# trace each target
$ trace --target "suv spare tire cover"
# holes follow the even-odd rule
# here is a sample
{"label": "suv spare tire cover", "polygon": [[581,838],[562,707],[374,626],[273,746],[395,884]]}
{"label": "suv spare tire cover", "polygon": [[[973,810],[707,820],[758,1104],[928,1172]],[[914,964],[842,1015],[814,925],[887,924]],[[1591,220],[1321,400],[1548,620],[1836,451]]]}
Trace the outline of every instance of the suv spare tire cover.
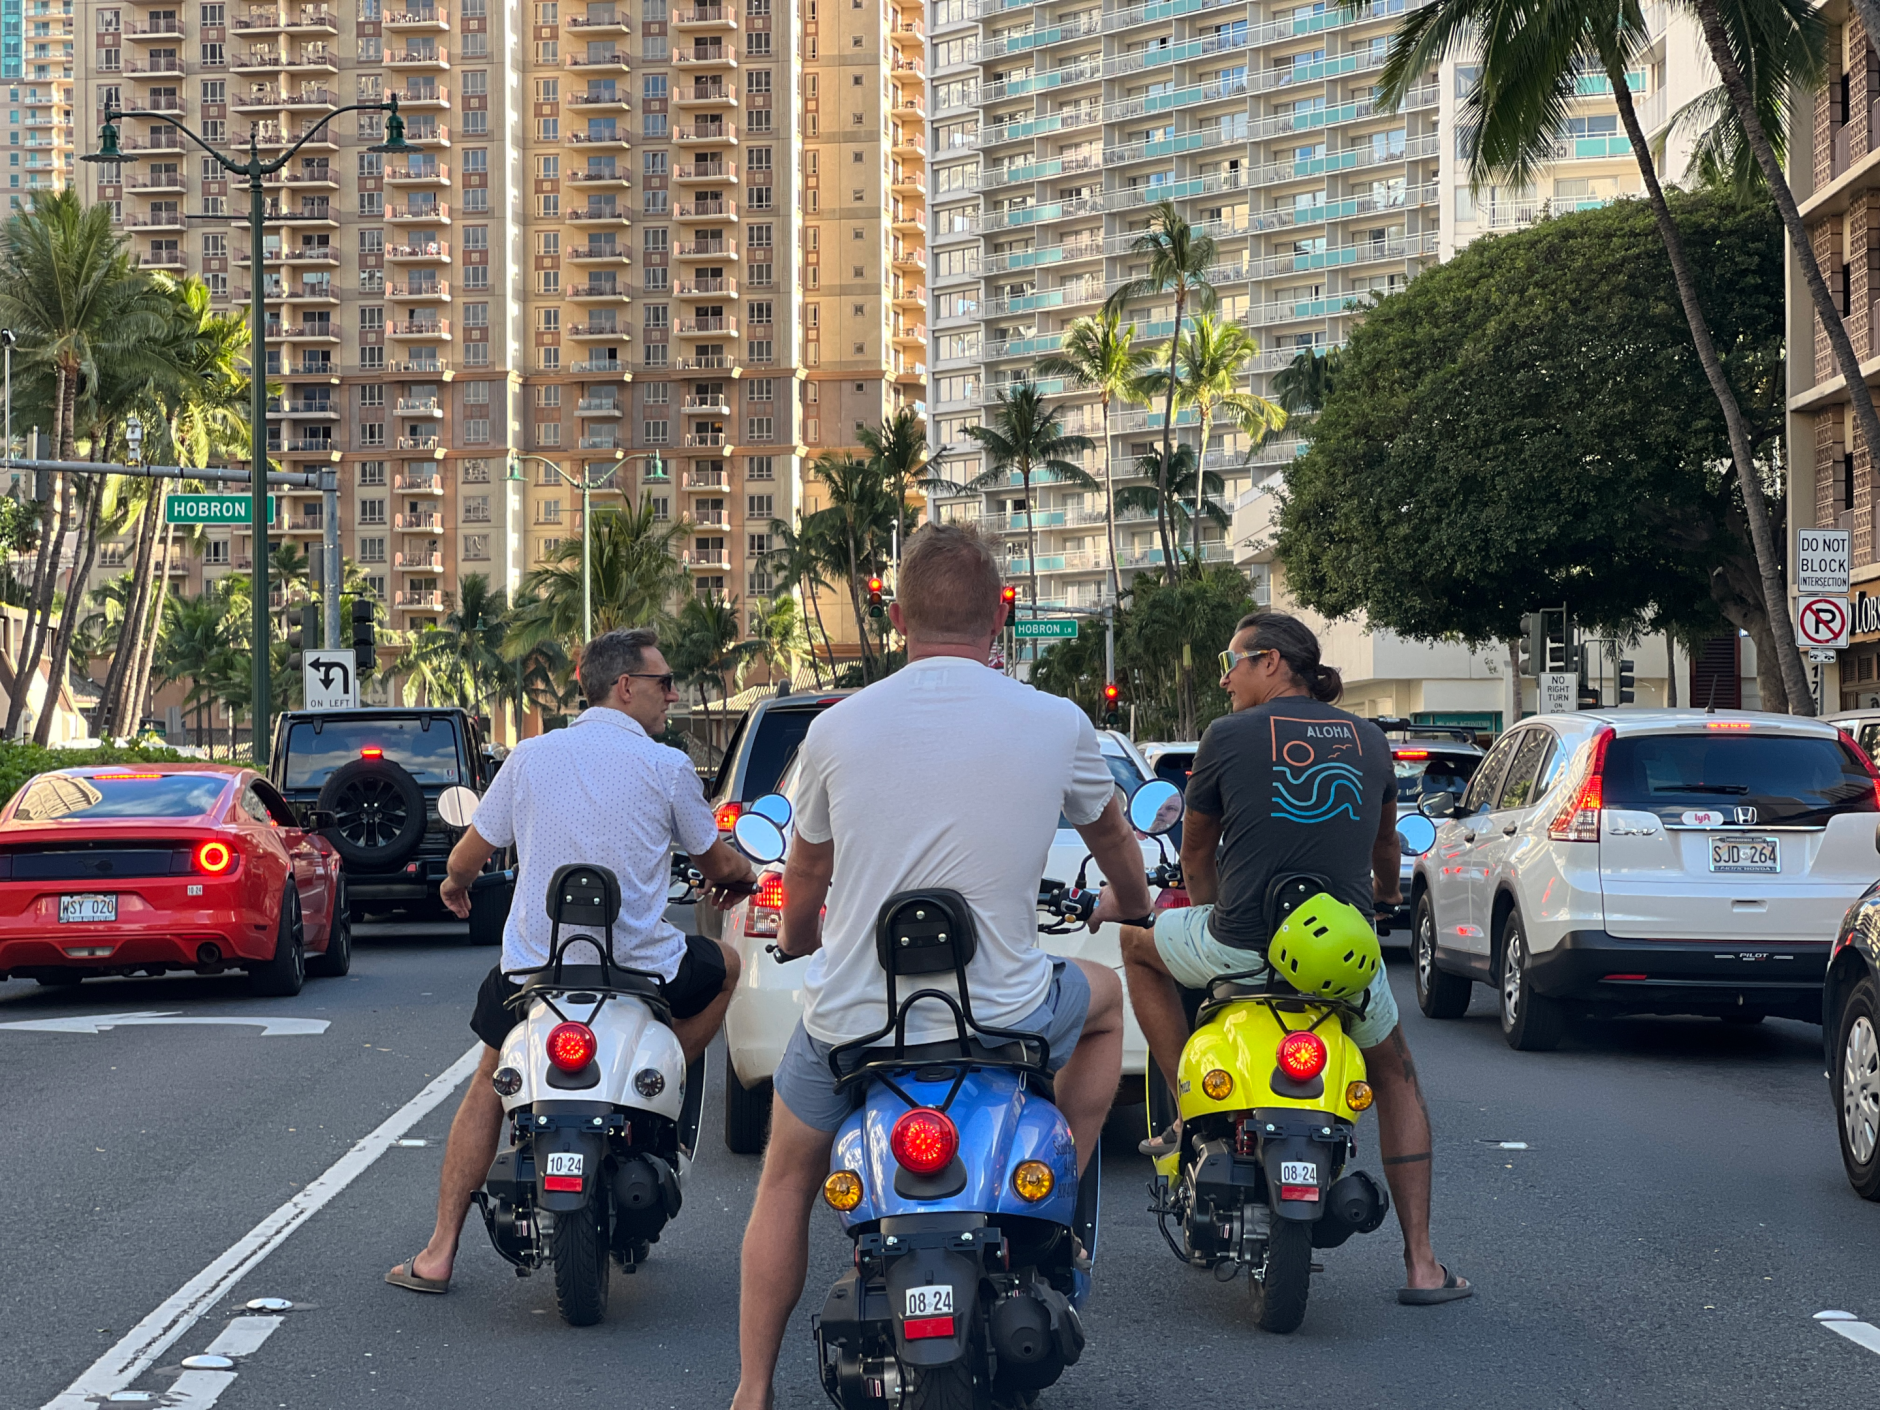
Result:
{"label": "suv spare tire cover", "polygon": [[316,806],[335,815],[336,825],[321,831],[349,867],[362,871],[380,872],[401,867],[418,848],[426,829],[426,801],[421,787],[408,771],[393,760],[360,758],[335,769],[321,789]]}

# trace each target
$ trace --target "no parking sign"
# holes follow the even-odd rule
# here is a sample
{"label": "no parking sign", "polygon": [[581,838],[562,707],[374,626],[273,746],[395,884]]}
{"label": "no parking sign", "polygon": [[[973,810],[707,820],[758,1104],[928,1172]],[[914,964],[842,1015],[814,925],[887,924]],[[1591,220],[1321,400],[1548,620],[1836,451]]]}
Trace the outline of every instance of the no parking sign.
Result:
{"label": "no parking sign", "polygon": [[1800,645],[1806,648],[1845,648],[1849,642],[1850,618],[1849,606],[1846,597],[1805,597],[1797,601],[1797,629]]}

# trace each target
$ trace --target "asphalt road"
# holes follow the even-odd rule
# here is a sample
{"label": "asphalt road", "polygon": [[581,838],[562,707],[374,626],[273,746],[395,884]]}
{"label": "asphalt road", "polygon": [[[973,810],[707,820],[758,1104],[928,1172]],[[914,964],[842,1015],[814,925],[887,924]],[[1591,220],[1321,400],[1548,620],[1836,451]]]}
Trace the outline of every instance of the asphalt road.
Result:
{"label": "asphalt road", "polygon": [[[1432,1310],[1399,1307],[1396,1223],[1326,1254],[1303,1329],[1279,1338],[1249,1327],[1245,1280],[1223,1285],[1172,1260],[1144,1209],[1145,1161],[1115,1142],[1104,1156],[1104,1218],[1086,1356],[1042,1401],[1045,1407],[1200,1406],[1842,1406],[1873,1402],[1880,1358],[1812,1320],[1824,1308],[1880,1320],[1880,1206],[1853,1197],[1840,1170],[1816,1029],[1775,1020],[1748,1030],[1705,1021],[1643,1020],[1583,1029],[1554,1055],[1517,1055],[1502,1043],[1485,990],[1467,1020],[1437,1025],[1420,1017],[1400,965],[1394,976],[1437,1129],[1437,1253],[1479,1286],[1476,1299]],[[42,1407],[156,1309],[466,1052],[469,997],[492,955],[440,941],[377,941],[361,949],[349,979],[311,982],[296,1000],[251,1000],[239,978],[90,981],[74,992],[0,983],[0,1184],[11,1196],[0,1238],[0,1407]],[[381,1273],[425,1241],[454,1092],[381,1157],[238,1282],[132,1384],[155,1402],[249,1410],[346,1410],[383,1404],[505,1408],[544,1393],[573,1404],[586,1393],[647,1410],[725,1406],[736,1378],[737,1249],[759,1163],[708,1139],[687,1189],[685,1209],[638,1276],[616,1278],[607,1322],[589,1330],[561,1325],[547,1276],[519,1281],[488,1247],[474,1213],[451,1294],[425,1298],[385,1286]],[[810,1288],[784,1350],[778,1405],[823,1406],[813,1373],[807,1314],[848,1259],[846,1243],[825,1211],[813,1230]],[[178,1363],[208,1347],[251,1297],[292,1300],[279,1326],[211,1399]],[[6,1024],[136,1011],[199,1018],[285,1016],[328,1020],[320,1035],[263,1036],[255,1026],[127,1026],[96,1033],[22,1030]],[[720,1130],[715,1083],[707,1132]]]}

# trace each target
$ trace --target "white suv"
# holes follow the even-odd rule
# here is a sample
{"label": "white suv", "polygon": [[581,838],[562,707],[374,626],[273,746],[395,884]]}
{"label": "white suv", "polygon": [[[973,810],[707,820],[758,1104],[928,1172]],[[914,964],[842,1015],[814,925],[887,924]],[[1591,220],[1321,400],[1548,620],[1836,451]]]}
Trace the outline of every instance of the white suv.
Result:
{"label": "white suv", "polygon": [[1824,965],[1845,912],[1880,871],[1875,849],[1880,810],[1880,771],[1844,734],[1822,721],[1751,712],[1623,710],[1532,717],[1498,740],[1459,799],[1444,794],[1422,805],[1437,823],[1435,840],[1414,866],[1412,945],[1419,1005],[1429,1018],[1458,1019],[1468,1006],[1473,981],[1495,986],[1504,1036],[1517,1050],[1551,1049],[1572,1013],[1706,1014],[1748,1023],[1772,1013],[1819,1023]]}

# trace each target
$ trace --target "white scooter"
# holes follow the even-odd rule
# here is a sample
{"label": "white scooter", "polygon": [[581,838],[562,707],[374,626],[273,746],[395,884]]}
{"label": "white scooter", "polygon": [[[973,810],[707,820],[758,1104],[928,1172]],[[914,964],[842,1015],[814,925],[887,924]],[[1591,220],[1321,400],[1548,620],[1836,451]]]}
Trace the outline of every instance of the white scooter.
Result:
{"label": "white scooter", "polygon": [[[478,1199],[495,1250],[526,1277],[547,1262],[553,1267],[559,1311],[570,1325],[592,1325],[605,1315],[611,1260],[632,1274],[682,1205],[682,1181],[693,1155],[706,1083],[703,1057],[688,1072],[658,975],[619,966],[612,958],[612,927],[621,907],[618,878],[604,867],[575,863],[558,869],[549,886],[546,908],[553,924],[547,965],[509,974],[524,987],[510,1002],[521,1018],[504,1043],[492,1084],[503,1101],[511,1143],[497,1155]],[[592,927],[603,934],[564,933],[563,927]]]}

